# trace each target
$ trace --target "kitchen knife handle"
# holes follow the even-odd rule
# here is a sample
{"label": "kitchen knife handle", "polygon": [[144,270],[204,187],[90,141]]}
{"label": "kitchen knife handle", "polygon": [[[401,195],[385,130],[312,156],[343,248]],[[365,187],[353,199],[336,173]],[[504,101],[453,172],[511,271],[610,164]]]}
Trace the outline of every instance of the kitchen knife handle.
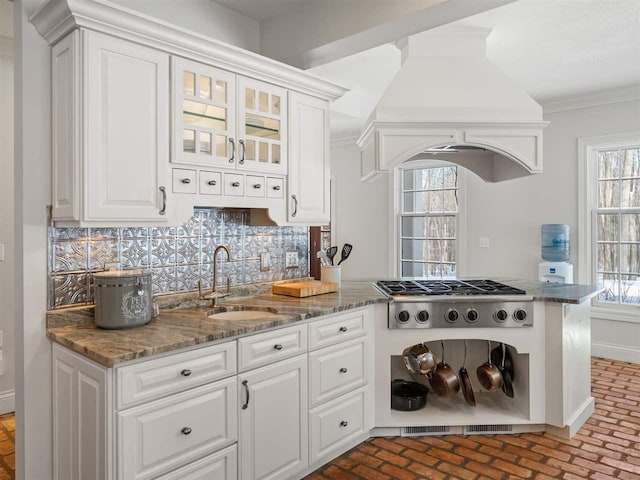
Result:
{"label": "kitchen knife handle", "polygon": [[234,138],[229,138],[229,141],[231,145],[231,155],[229,159],[229,163],[234,163],[235,157],[235,143],[233,139]]}
{"label": "kitchen knife handle", "polygon": [[292,198],[294,202],[294,210],[291,216],[294,217],[296,217],[297,214],[298,202],[296,195],[292,195]]}
{"label": "kitchen knife handle", "polygon": [[247,409],[249,405],[250,397],[250,392],[248,386],[248,381],[246,380],[245,379],[242,383],[242,384],[245,388],[246,394],[246,400],[245,404],[242,405],[242,409]]}
{"label": "kitchen knife handle", "polygon": [[165,215],[166,211],[166,206],[167,200],[166,189],[164,186],[160,186],[159,189],[162,194],[162,206],[159,212],[160,215]]}

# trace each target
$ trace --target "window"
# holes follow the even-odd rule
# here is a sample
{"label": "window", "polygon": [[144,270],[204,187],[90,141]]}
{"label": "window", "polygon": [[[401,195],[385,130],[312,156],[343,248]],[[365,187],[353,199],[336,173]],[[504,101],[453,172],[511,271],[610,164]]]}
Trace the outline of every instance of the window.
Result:
{"label": "window", "polygon": [[400,169],[400,225],[399,229],[400,257],[400,275],[407,277],[430,277],[443,278],[456,276],[459,204],[458,193],[458,170],[456,166],[448,164],[434,166]]}
{"label": "window", "polygon": [[605,290],[597,297],[596,306],[608,308],[636,306],[640,305],[640,134],[634,133],[628,135],[608,136],[580,140],[581,154],[581,223],[580,232],[582,237],[580,245],[581,256],[580,269],[591,273],[585,279],[581,274],[581,280],[601,286]]}

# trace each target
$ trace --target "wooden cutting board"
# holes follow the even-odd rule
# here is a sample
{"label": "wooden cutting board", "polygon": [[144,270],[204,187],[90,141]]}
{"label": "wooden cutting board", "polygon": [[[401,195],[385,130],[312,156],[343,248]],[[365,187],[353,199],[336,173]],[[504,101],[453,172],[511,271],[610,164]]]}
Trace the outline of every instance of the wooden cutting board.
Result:
{"label": "wooden cutting board", "polygon": [[300,298],[329,293],[338,291],[340,286],[336,283],[318,281],[316,280],[309,281],[305,281],[276,284],[272,286],[272,293],[282,295],[286,295]]}

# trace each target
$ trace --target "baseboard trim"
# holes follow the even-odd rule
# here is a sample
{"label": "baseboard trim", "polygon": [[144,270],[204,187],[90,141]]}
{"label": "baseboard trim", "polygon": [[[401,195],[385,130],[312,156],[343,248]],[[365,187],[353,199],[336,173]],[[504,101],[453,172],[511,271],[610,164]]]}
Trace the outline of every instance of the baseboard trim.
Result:
{"label": "baseboard trim", "polygon": [[570,439],[575,435],[594,412],[595,410],[595,400],[593,397],[589,397],[584,403],[571,420],[569,420],[568,424],[563,427],[559,427],[547,424],[545,429],[547,433],[560,438]]}
{"label": "baseboard trim", "polygon": [[10,413],[15,411],[15,390],[8,390],[10,391],[0,392],[0,414]]}
{"label": "baseboard trim", "polygon": [[592,342],[592,348],[591,355],[597,357],[626,362],[635,363],[640,363],[640,349],[628,346],[598,342]]}

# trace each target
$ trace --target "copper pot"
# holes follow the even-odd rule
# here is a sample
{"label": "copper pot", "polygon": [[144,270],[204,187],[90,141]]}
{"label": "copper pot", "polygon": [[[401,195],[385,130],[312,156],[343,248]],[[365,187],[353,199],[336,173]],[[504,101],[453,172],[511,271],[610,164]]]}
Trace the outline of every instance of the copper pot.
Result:
{"label": "copper pot", "polygon": [[433,354],[425,344],[421,343],[407,348],[403,351],[403,358],[407,369],[412,373],[418,375],[426,375],[432,372],[436,366],[435,358]]}
{"label": "copper pot", "polygon": [[503,382],[503,378],[498,366],[491,362],[491,342],[488,340],[488,358],[487,362],[478,367],[476,372],[477,374],[478,380],[482,387],[489,391],[495,391],[501,389]]}
{"label": "copper pot", "polygon": [[430,375],[429,380],[431,386],[435,393],[440,396],[445,396],[459,392],[460,388],[460,381],[454,369],[446,363],[445,356],[444,341],[441,339],[442,351],[442,360],[436,367],[435,371]]}

